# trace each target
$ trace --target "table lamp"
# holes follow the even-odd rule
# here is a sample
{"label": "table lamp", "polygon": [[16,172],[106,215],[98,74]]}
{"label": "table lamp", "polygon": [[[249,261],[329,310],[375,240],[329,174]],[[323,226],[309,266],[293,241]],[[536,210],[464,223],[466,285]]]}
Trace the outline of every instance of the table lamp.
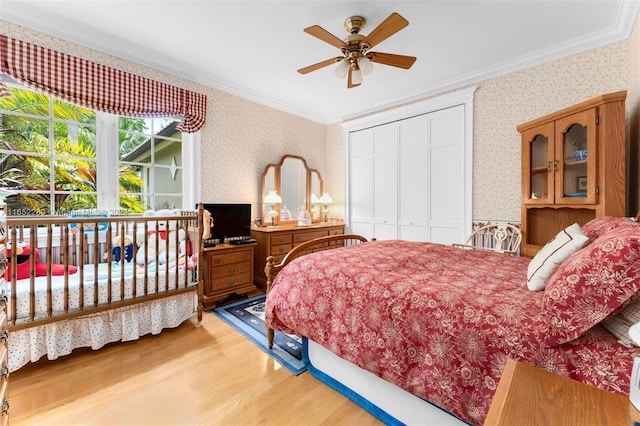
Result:
{"label": "table lamp", "polygon": [[266,196],[264,200],[265,204],[269,204],[271,209],[268,213],[268,215],[271,219],[271,227],[276,227],[275,219],[278,215],[278,212],[276,210],[276,205],[280,204],[282,201],[281,197],[277,194],[275,190],[270,190]]}
{"label": "table lamp", "polygon": [[322,193],[324,194],[320,197],[319,201],[323,206],[322,215],[323,213],[323,223],[327,223],[328,222],[327,218],[328,214],[328,205],[333,203],[333,200],[331,196],[327,193]]}

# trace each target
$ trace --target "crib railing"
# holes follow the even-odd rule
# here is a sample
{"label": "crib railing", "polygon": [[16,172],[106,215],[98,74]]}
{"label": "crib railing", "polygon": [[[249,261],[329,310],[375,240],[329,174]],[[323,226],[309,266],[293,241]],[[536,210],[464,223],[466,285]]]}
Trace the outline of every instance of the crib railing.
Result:
{"label": "crib railing", "polygon": [[[202,210],[183,213],[177,216],[148,216],[78,217],[44,216],[36,217],[7,217],[6,224],[7,234],[4,243],[12,250],[7,259],[10,271],[7,275],[9,290],[9,329],[19,329],[155,299],[198,289],[197,258],[202,232]],[[29,254],[19,256],[17,248],[27,243],[30,249]],[[161,227],[177,231],[166,233],[164,240],[155,230]],[[125,235],[132,245],[128,254]],[[113,253],[115,248],[119,249],[119,256]],[[26,278],[19,277],[19,269]],[[145,255],[137,256],[141,249]]]}

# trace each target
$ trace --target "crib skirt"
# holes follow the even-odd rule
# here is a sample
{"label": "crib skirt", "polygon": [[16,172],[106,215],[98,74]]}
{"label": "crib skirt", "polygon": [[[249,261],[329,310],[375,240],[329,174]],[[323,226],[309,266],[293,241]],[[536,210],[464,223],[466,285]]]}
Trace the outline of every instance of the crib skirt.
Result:
{"label": "crib skirt", "polygon": [[159,334],[163,329],[176,327],[197,312],[197,295],[195,291],[149,301],[144,303],[122,307],[85,316],[9,332],[9,370],[14,371],[29,363],[37,361],[45,354],[50,361],[69,354],[76,348],[89,347],[96,350],[111,342],[135,340],[146,334]]}

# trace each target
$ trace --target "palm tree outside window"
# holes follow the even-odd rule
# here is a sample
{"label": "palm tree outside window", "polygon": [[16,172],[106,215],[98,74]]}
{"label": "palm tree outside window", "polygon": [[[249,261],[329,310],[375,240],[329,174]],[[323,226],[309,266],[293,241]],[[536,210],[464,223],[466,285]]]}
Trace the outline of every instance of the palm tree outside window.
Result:
{"label": "palm tree outside window", "polygon": [[[181,132],[176,129],[175,120],[132,118],[99,113],[106,120],[96,119],[96,112],[16,85],[8,85],[13,96],[0,98],[0,188],[16,191],[16,195],[7,197],[7,215],[26,215],[67,214],[73,211],[95,209],[124,214],[137,213],[149,209],[181,206],[181,170]],[[106,186],[118,186],[117,191],[109,187],[99,189],[98,175],[103,169],[106,177],[113,177]],[[118,160],[114,161],[101,153],[109,153],[111,148],[118,151]],[[117,135],[109,135],[110,128],[117,128]],[[108,149],[96,149],[104,146]]]}

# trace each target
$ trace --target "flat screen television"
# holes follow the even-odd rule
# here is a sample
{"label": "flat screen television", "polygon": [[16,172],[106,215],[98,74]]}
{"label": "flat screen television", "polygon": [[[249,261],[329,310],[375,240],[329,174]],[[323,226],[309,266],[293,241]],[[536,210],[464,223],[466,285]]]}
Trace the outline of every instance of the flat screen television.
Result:
{"label": "flat screen television", "polygon": [[203,203],[203,208],[207,210],[211,215],[212,221],[211,234],[211,238],[216,240],[220,243],[236,239],[246,239],[250,238],[251,230],[251,204],[234,204],[212,203]]}

